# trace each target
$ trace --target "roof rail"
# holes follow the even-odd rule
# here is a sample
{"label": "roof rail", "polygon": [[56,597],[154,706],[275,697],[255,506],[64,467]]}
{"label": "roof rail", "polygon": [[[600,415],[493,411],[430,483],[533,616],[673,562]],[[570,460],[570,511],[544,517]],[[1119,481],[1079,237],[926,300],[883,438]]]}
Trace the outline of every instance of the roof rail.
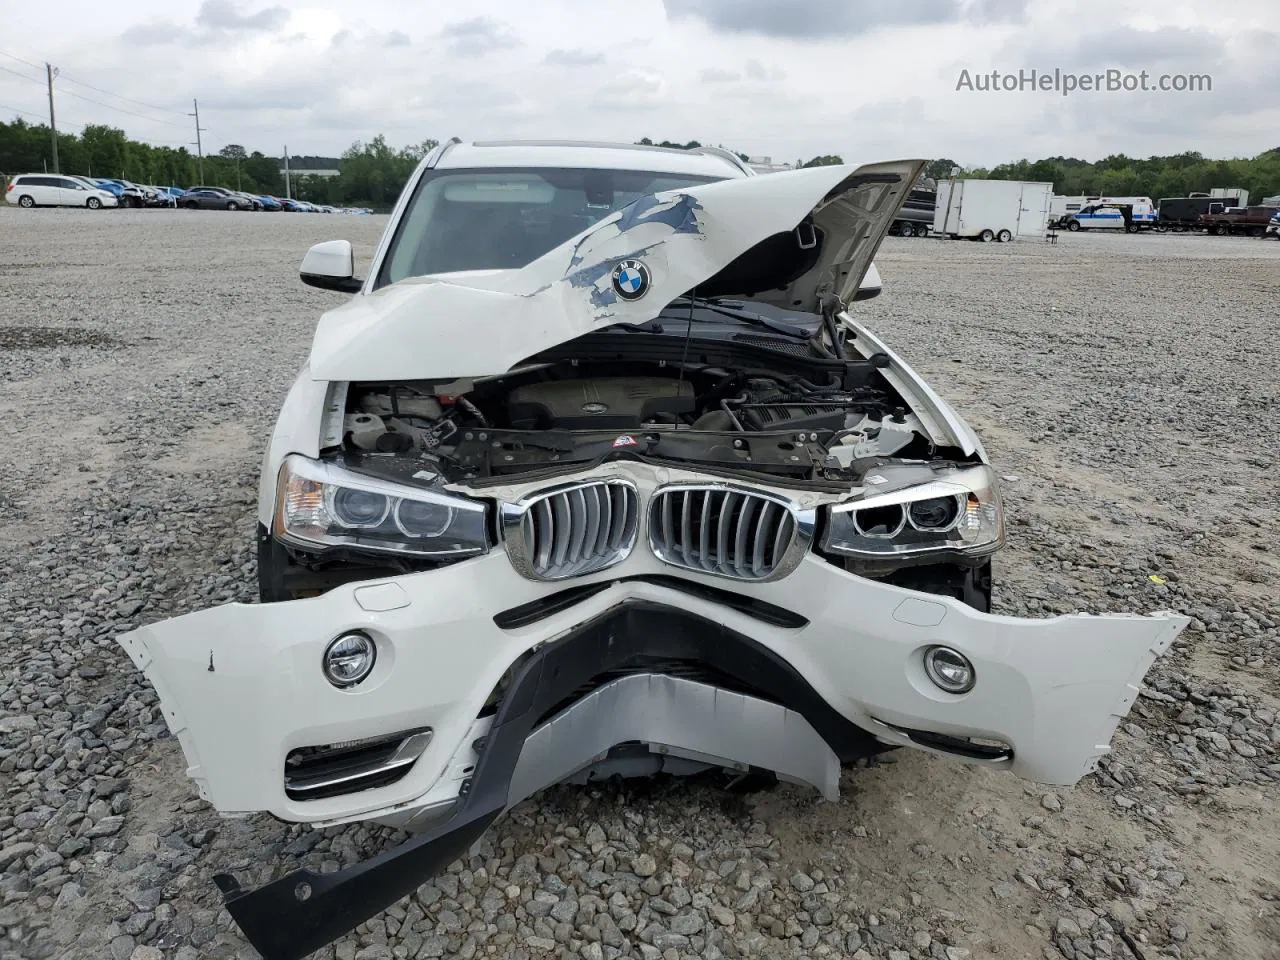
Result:
{"label": "roof rail", "polygon": [[436,148],[428,164],[428,167],[435,167],[448,151],[455,145],[462,143],[460,138],[454,136]]}
{"label": "roof rail", "polygon": [[703,146],[695,148],[693,152],[705,155],[715,156],[730,162],[745,174],[749,176],[755,175],[755,171],[736,154],[731,151],[721,147],[711,146]]}

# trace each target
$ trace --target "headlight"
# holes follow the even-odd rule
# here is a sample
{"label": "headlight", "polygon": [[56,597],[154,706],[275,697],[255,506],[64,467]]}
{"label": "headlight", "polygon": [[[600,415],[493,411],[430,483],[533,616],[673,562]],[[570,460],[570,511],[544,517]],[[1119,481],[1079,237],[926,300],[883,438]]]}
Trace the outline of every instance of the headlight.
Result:
{"label": "headlight", "polygon": [[332,463],[291,455],[285,459],[278,477],[274,531],[283,540],[306,546],[348,546],[371,550],[446,559],[481,554],[489,548],[485,507],[482,503],[360,475]]}
{"label": "headlight", "polygon": [[1002,507],[993,472],[985,466],[959,469],[944,478],[833,507],[830,511],[822,544],[826,551],[880,560],[953,552],[978,556],[995,551],[1004,540]]}

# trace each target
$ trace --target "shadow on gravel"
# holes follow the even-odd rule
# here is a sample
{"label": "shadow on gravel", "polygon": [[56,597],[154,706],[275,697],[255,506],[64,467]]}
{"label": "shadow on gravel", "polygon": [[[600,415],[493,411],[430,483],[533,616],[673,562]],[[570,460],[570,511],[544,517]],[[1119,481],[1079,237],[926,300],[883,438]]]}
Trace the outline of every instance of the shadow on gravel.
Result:
{"label": "shadow on gravel", "polygon": [[18,326],[0,326],[0,350],[36,349],[75,346],[113,346],[122,345],[121,341],[101,331],[78,327]]}

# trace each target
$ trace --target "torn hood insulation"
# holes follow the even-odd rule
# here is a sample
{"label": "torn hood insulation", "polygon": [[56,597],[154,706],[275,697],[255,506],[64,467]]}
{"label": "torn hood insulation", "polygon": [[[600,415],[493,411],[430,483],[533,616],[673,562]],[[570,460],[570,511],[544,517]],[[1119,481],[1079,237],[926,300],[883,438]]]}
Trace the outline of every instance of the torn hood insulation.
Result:
{"label": "torn hood insulation", "polygon": [[744,298],[815,313],[827,295],[851,303],[877,249],[923,165],[923,160],[900,160],[860,166],[829,166],[721,181],[641,198],[520,269],[476,271],[411,278],[370,293],[361,293],[320,319],[309,360],[310,376],[325,381],[443,380],[501,374],[537,353],[612,324],[646,324],[675,299],[693,290],[699,295]]}

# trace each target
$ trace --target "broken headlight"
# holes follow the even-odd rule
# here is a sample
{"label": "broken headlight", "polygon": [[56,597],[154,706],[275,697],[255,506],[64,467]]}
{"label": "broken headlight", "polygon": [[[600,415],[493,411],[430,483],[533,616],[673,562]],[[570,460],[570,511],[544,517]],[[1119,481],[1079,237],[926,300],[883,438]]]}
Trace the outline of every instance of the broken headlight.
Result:
{"label": "broken headlight", "polygon": [[484,553],[488,548],[486,505],[470,500],[388,482],[352,472],[334,464],[291,454],[282,464],[277,483],[274,532],[280,539],[303,546],[342,546],[443,559],[458,558]]}
{"label": "broken headlight", "polygon": [[960,469],[948,476],[831,508],[822,545],[829,552],[881,560],[948,553],[980,556],[997,550],[1004,541],[1003,512],[995,477],[987,466]]}

